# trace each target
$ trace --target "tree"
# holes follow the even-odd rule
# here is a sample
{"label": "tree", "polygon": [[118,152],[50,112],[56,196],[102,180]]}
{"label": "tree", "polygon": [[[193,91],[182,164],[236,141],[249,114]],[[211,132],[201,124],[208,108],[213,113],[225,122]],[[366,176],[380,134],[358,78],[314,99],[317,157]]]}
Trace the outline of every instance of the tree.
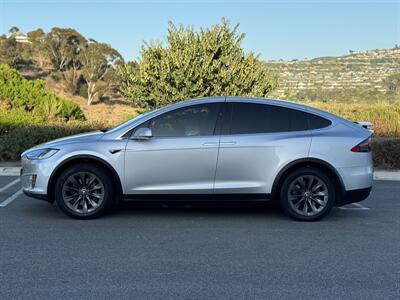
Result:
{"label": "tree", "polygon": [[19,69],[20,67],[24,67],[30,64],[30,54],[29,47],[24,44],[16,42],[15,37],[11,37],[7,38],[4,34],[0,38],[0,63],[7,64],[15,68]]}
{"label": "tree", "polygon": [[46,34],[43,30],[43,29],[40,28],[33,31],[27,33],[28,38],[31,43],[32,54],[32,58],[39,68],[43,68],[45,64],[49,61],[49,56],[45,42]]}
{"label": "tree", "polygon": [[56,70],[63,71],[67,69],[73,62],[76,58],[82,48],[86,45],[87,41],[80,33],[73,29],[69,28],[59,28],[55,27],[46,35],[45,40],[45,44],[47,49],[53,65]]}
{"label": "tree", "polygon": [[146,108],[155,108],[173,102],[189,98],[222,95],[265,96],[273,89],[274,84],[268,73],[267,67],[259,60],[258,56],[252,53],[245,54],[241,45],[245,35],[237,33],[238,25],[231,29],[228,21],[222,18],[222,23],[196,32],[192,28],[183,26],[177,27],[169,22],[168,33],[165,46],[160,42],[145,43],[142,47],[140,59],[124,65],[121,69],[122,82],[121,87],[121,93],[137,105]]}
{"label": "tree", "polygon": [[122,61],[122,56],[118,52],[109,45],[102,43],[98,43],[92,40],[92,42],[88,43],[85,48],[84,47],[79,55],[79,59],[82,65],[81,73],[88,87],[87,92],[88,96],[87,103],[89,106],[97,96],[99,92],[99,88],[109,81],[111,77],[107,77],[113,72],[118,62]]}
{"label": "tree", "polygon": [[18,27],[14,26],[12,26],[9,30],[8,32],[12,35],[18,32],[20,32],[20,29]]}

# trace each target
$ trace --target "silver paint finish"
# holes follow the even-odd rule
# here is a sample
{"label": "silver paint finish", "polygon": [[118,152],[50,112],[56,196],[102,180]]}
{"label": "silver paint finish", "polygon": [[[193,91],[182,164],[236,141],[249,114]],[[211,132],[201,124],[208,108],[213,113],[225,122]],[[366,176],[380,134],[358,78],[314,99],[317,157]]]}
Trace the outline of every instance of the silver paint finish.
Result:
{"label": "silver paint finish", "polygon": [[[48,188],[48,182],[51,175],[65,161],[83,156],[95,158],[105,162],[114,169],[122,184],[123,194],[136,194],[235,193],[270,193],[276,176],[289,164],[299,159],[313,158],[321,160],[333,167],[341,177],[346,190],[365,188],[372,186],[372,162],[371,153],[353,153],[350,149],[370,136],[370,132],[359,125],[328,113],[296,103],[269,99],[230,97],[220,97],[191,100],[168,106],[135,118],[105,133],[97,132],[68,137],[40,145],[34,148],[55,148],[60,150],[50,158],[41,160],[28,160],[25,155],[30,149],[24,152],[21,157],[23,170],[22,179],[23,189],[29,192],[46,195]],[[328,119],[333,123],[328,127],[317,130],[279,133],[212,136],[198,136],[166,138],[149,137],[142,140],[127,139],[123,136],[132,129],[149,119],[175,109],[196,104],[226,101],[251,102],[282,106],[312,113]],[[37,174],[36,186],[32,189],[28,179],[31,174]]]}

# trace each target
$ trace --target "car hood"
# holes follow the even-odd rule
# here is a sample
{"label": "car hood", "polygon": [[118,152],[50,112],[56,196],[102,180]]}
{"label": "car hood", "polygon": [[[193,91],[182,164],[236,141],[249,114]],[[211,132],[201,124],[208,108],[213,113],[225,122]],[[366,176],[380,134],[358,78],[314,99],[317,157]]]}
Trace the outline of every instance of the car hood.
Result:
{"label": "car hood", "polygon": [[81,142],[87,142],[100,139],[104,136],[104,132],[98,131],[94,131],[96,132],[92,132],[74,135],[54,140],[41,144],[27,150],[23,153],[21,154],[23,155],[27,152],[33,149],[42,148],[56,148],[59,146],[72,143]]}

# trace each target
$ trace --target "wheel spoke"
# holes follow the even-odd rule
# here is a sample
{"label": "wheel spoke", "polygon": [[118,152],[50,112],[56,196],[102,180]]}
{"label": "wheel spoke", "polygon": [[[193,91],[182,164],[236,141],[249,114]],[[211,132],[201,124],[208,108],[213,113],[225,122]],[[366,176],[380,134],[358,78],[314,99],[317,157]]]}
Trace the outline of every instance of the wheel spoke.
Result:
{"label": "wheel spoke", "polygon": [[82,202],[83,200],[83,208],[82,209],[84,213],[87,213],[88,211],[87,202],[86,198],[83,198]]}
{"label": "wheel spoke", "polygon": [[310,190],[312,186],[312,184],[315,178],[312,176],[307,176],[307,190]]}
{"label": "wheel spoke", "polygon": [[97,190],[102,188],[102,186],[100,185],[95,185],[95,186],[89,189],[89,191],[92,191]]}
{"label": "wheel spoke", "polygon": [[298,180],[299,183],[302,190],[305,190],[306,188],[306,184],[304,180],[304,177],[300,177]]}
{"label": "wheel spoke", "polygon": [[323,184],[322,183],[318,181],[317,184],[312,187],[311,192],[315,192],[323,186]]}
{"label": "wheel spoke", "polygon": [[79,173],[80,178],[81,182],[81,183],[83,186],[86,185],[85,178],[85,174],[86,173],[83,172]]}
{"label": "wheel spoke", "polygon": [[89,180],[87,184],[88,187],[90,188],[93,183],[96,179],[96,177],[92,175],[90,175]]}
{"label": "wheel spoke", "polygon": [[102,196],[95,193],[90,193],[90,196],[96,197],[96,198],[100,199]]}
{"label": "wheel spoke", "polygon": [[77,209],[77,208],[81,201],[81,197],[80,195],[72,205],[73,208]]}
{"label": "wheel spoke", "polygon": [[70,186],[66,186],[63,188],[67,191],[73,192],[75,194],[79,192],[79,189],[75,187]]}
{"label": "wheel spoke", "polygon": [[74,175],[72,176],[68,179],[69,181],[70,182],[71,182],[74,187],[79,188],[81,185],[80,184],[76,179]]}
{"label": "wheel spoke", "polygon": [[71,202],[73,200],[77,201],[75,200],[78,199],[80,197],[79,194],[73,194],[75,195],[64,196],[64,201],[69,202]]}
{"label": "wheel spoke", "polygon": [[87,196],[86,198],[89,203],[92,207],[95,207],[99,205],[93,200],[89,198],[91,197]]}
{"label": "wheel spoke", "polygon": [[317,203],[322,206],[322,205],[326,205],[325,204],[322,200],[312,197],[310,197],[311,200]]}
{"label": "wheel spoke", "polygon": [[306,199],[304,202],[303,211],[302,209],[303,214],[307,214],[308,210],[307,204],[308,202]]}
{"label": "wheel spoke", "polygon": [[300,197],[302,198],[294,204],[297,209],[301,204],[301,203],[305,201],[305,198],[304,197]]}
{"label": "wheel spoke", "polygon": [[313,212],[317,212],[318,210],[312,202],[313,201],[309,201],[309,204]]}

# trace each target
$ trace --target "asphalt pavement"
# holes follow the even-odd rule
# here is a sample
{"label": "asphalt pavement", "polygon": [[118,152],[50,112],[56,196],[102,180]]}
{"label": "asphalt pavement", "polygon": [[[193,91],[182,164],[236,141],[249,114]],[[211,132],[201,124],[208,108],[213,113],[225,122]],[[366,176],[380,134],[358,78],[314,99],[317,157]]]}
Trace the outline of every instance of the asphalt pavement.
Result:
{"label": "asphalt pavement", "polygon": [[331,214],[320,222],[308,223],[294,221],[287,218],[277,209],[269,205],[238,204],[179,206],[129,204],[118,207],[114,212],[100,219],[87,221],[73,220],[63,215],[57,206],[19,194],[20,186],[17,177],[0,177],[0,299],[113,299],[118,298],[141,299],[400,299],[400,182],[375,181],[371,197],[357,205],[349,205],[343,208],[334,208]]}

